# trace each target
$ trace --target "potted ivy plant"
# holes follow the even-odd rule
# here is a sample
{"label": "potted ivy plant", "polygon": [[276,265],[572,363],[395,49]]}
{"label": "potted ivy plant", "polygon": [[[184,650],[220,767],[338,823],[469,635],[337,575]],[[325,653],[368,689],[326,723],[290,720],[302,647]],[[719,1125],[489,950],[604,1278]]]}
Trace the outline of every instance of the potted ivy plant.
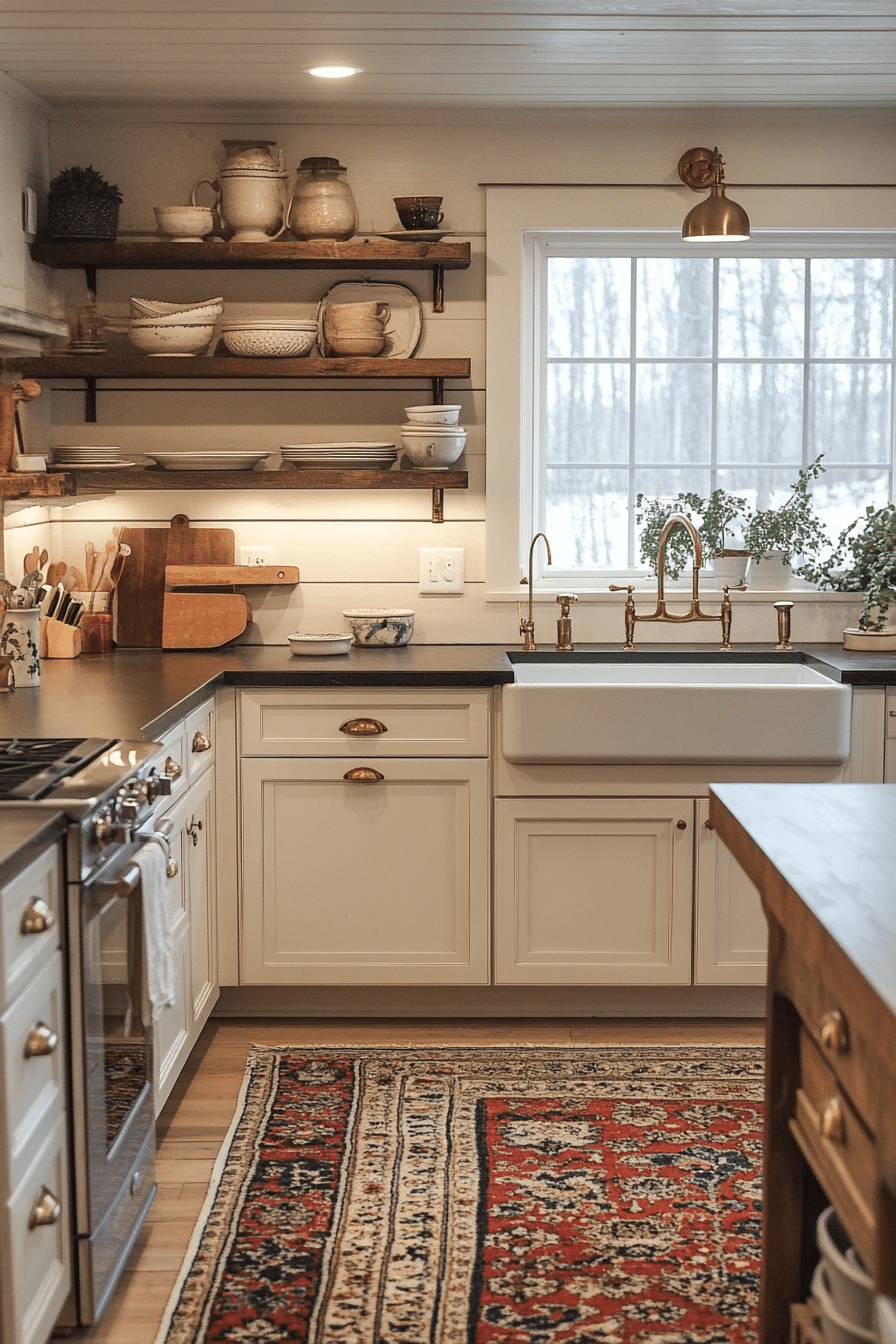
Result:
{"label": "potted ivy plant", "polygon": [[122,196],[118,187],[110,183],[91,165],[85,168],[75,166],[61,171],[51,180],[48,191],[48,236],[54,239],[87,239],[114,240],[117,235],[119,212]]}
{"label": "potted ivy plant", "polygon": [[[648,499],[643,493],[637,496],[636,523],[643,525],[640,537],[640,558],[655,574],[657,570],[659,539],[665,525],[673,514],[683,514],[693,523],[700,537],[705,559],[711,557],[717,578],[719,560],[735,560],[724,581],[736,586],[743,582],[749,556],[747,550],[737,550],[726,546],[726,541],[731,539],[732,526],[740,521],[742,531],[748,517],[748,505],[746,499],[717,488],[705,499],[694,492],[680,492],[673,497]],[[683,570],[693,565],[693,544],[684,529],[675,528],[667,539],[665,571],[668,577],[676,580]]]}
{"label": "potted ivy plant", "polygon": [[844,630],[845,647],[889,649],[896,648],[896,631],[886,625],[889,608],[896,595],[896,505],[888,504],[881,507],[867,506],[863,514],[844,527],[837,539],[832,552],[822,560],[815,559],[803,564],[797,572],[823,589],[842,592],[864,593],[857,628]]}
{"label": "potted ivy plant", "polygon": [[799,470],[797,480],[791,483],[791,493],[783,504],[753,513],[745,529],[744,541],[751,558],[751,586],[763,589],[789,587],[794,559],[798,554],[812,559],[829,541],[823,524],[816,514],[810,486],[824,471],[821,453],[812,463]]}

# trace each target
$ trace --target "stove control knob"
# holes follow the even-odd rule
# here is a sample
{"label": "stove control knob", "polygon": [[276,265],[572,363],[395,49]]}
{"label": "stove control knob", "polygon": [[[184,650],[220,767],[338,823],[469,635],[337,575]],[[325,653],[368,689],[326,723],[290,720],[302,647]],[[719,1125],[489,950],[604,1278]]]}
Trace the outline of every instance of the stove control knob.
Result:
{"label": "stove control knob", "polygon": [[165,774],[158,774],[152,769],[146,783],[146,797],[150,803],[160,796],[169,796],[172,791],[172,776]]}
{"label": "stove control knob", "polygon": [[127,826],[137,820],[140,812],[140,802],[138,797],[134,796],[126,796],[117,800],[115,811],[117,818]]}

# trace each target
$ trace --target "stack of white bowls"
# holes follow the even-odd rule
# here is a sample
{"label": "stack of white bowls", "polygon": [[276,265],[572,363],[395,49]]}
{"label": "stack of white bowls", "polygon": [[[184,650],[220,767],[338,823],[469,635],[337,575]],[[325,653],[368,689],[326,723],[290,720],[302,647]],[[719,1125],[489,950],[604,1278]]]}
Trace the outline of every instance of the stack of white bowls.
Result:
{"label": "stack of white bowls", "polygon": [[213,337],[216,323],[223,312],[223,299],[215,298],[195,304],[183,305],[131,297],[131,315],[128,333],[130,341],[142,352],[149,355],[195,356],[207,349]]}
{"label": "stack of white bowls", "polygon": [[401,438],[405,455],[414,467],[437,470],[445,470],[459,458],[464,449],[466,441],[466,430],[459,426],[458,421],[461,405],[428,405],[403,408],[408,419],[401,429]]}

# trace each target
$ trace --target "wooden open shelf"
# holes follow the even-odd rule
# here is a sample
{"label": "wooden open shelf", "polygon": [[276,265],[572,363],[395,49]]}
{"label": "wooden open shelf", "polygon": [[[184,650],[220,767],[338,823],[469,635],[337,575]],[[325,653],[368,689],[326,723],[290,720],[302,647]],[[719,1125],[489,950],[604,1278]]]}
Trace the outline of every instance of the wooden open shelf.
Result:
{"label": "wooden open shelf", "polygon": [[249,358],[225,355],[191,357],[100,354],[53,354],[46,356],[16,359],[15,363],[23,378],[156,379],[312,379],[325,378],[348,379],[461,379],[470,377],[471,363],[469,358],[421,358],[395,359],[376,357]]}

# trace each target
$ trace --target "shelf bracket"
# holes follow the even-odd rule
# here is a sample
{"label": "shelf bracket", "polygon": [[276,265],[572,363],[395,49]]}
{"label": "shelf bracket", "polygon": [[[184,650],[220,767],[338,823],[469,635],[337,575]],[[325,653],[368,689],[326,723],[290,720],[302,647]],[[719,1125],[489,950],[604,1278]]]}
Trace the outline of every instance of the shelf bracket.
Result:
{"label": "shelf bracket", "polygon": [[444,313],[444,266],[440,265],[433,265],[433,311],[436,313]]}
{"label": "shelf bracket", "polygon": [[97,381],[96,377],[90,376],[85,376],[85,423],[95,424],[97,421]]}
{"label": "shelf bracket", "polygon": [[432,517],[431,521],[434,523],[444,523],[444,488],[438,487],[432,489]]}
{"label": "shelf bracket", "polygon": [[435,377],[431,380],[432,394],[432,400],[434,405],[441,405],[444,401],[444,378],[440,377]]}

